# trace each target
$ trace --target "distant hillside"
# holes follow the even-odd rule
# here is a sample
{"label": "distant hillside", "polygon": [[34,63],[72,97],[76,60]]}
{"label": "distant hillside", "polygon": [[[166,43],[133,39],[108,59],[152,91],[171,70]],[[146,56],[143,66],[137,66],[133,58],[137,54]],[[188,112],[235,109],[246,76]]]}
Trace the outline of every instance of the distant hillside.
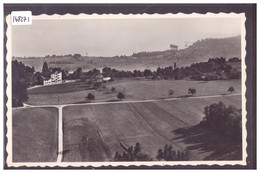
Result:
{"label": "distant hillside", "polygon": [[121,70],[143,70],[147,68],[154,70],[158,67],[164,67],[172,65],[172,67],[175,61],[178,67],[186,66],[193,63],[206,61],[210,58],[219,57],[223,57],[227,59],[234,57],[241,58],[241,42],[240,35],[236,37],[225,38],[219,39],[207,39],[201,40],[196,42],[188,48],[176,51],[177,50],[171,50],[148,52],[143,52],[135,53],[131,56],[102,57],[85,57],[75,58],[72,56],[67,56],[36,58],[20,58],[16,60],[23,62],[25,65],[34,66],[36,71],[41,71],[42,66],[45,61],[48,63],[49,67],[60,67],[69,71],[73,71],[80,66],[84,71],[96,68],[100,69],[107,66]]}
{"label": "distant hillside", "polygon": [[195,43],[186,49],[180,50],[176,55],[177,58],[179,58],[183,59],[188,62],[197,62],[206,61],[210,58],[217,57],[222,57],[229,58],[236,57],[241,58],[241,41],[240,36],[236,36],[238,37],[225,38],[221,39],[207,39],[195,42]]}

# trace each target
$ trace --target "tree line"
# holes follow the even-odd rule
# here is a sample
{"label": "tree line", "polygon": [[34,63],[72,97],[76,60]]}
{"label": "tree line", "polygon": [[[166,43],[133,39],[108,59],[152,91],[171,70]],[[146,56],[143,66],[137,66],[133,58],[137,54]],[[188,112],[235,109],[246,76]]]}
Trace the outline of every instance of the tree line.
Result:
{"label": "tree line", "polygon": [[[31,85],[42,85],[44,79],[50,77],[51,74],[55,72],[62,72],[62,80],[70,80],[79,79],[83,80],[96,78],[101,75],[104,77],[111,77],[112,79],[124,77],[144,77],[149,78],[154,80],[163,79],[176,79],[174,80],[182,79],[185,77],[189,77],[195,80],[214,80],[237,79],[241,79],[241,72],[237,71],[238,70],[232,68],[232,66],[227,64],[226,58],[220,58],[211,58],[206,62],[195,63],[190,66],[178,68],[176,66],[176,62],[174,63],[174,67],[170,66],[164,68],[158,67],[156,71],[151,71],[150,69],[129,71],[122,70],[118,70],[113,68],[108,67],[104,67],[101,71],[95,68],[86,72],[83,72],[82,68],[78,68],[71,74],[68,73],[68,71],[60,68],[59,67],[49,68],[47,63],[44,62],[41,72],[33,72],[33,76],[34,76],[31,80]],[[235,57],[229,60],[228,62],[237,62],[240,60]],[[78,57],[79,55],[75,53],[75,57]]]}
{"label": "tree line", "polygon": [[120,145],[124,150],[124,152],[123,153],[119,153],[117,150],[114,157],[114,161],[151,161],[153,160],[149,155],[142,152],[142,149],[140,143],[137,142],[133,148],[133,146],[127,147],[129,148],[125,147],[121,142]]}
{"label": "tree line", "polygon": [[[128,147],[128,148],[121,143],[120,142],[120,147],[124,149],[123,153],[121,153],[117,151],[116,152],[114,156],[114,161],[153,161],[154,159],[148,154],[142,152],[141,144],[138,142],[134,145],[136,146],[132,146]],[[156,159],[159,161],[165,160],[166,161],[185,161],[189,160],[189,152],[187,151],[173,150],[172,146],[166,144],[164,147],[164,149],[159,149],[156,156]]]}
{"label": "tree line", "polygon": [[156,155],[157,160],[162,161],[160,160],[171,161],[185,161],[189,160],[189,152],[187,151],[173,150],[172,146],[166,144],[163,149],[159,149],[157,153],[157,157]]}
{"label": "tree line", "polygon": [[118,70],[108,67],[104,67],[101,72],[99,69],[94,69],[87,72],[82,72],[82,68],[78,68],[72,75],[66,77],[70,78],[68,79],[92,78],[101,74],[105,77],[117,78],[124,77],[144,77],[149,78],[154,80],[163,79],[173,79],[178,80],[183,78],[188,77],[194,80],[204,80],[202,81],[216,80],[241,79],[241,72],[232,67],[228,62],[237,62],[241,61],[236,57],[232,58],[227,62],[225,58],[221,57],[222,58],[211,58],[206,62],[194,63],[189,66],[185,67],[177,68],[176,61],[173,67],[171,66],[166,67],[162,68],[163,67],[158,67],[156,71],[151,71],[150,69],[129,71]]}
{"label": "tree line", "polygon": [[[27,93],[26,89],[30,86],[39,85],[43,85],[44,79],[48,79],[52,73],[57,72],[62,72],[62,80],[66,80],[81,79],[83,82],[87,79],[94,80],[98,77],[102,75],[104,77],[111,77],[112,82],[115,78],[126,77],[143,77],[148,78],[153,80],[164,79],[176,79],[174,80],[182,79],[185,77],[189,77],[195,80],[209,80],[232,79],[241,79],[241,73],[235,69],[233,69],[231,65],[227,64],[226,58],[220,58],[212,58],[205,62],[197,63],[190,65],[192,66],[177,68],[174,62],[174,67],[170,66],[164,68],[158,67],[156,71],[151,71],[150,69],[129,71],[119,70],[114,69],[109,67],[104,67],[101,71],[95,68],[86,72],[82,72],[82,68],[77,68],[71,75],[67,71],[58,67],[49,68],[47,63],[44,62],[41,72],[35,72],[34,67],[25,66],[24,64],[15,60],[12,61],[12,76],[13,74],[12,82],[13,86],[12,90],[13,94],[13,106],[21,106],[23,102],[27,100]],[[237,62],[242,61],[235,57],[227,62]],[[95,88],[99,87],[100,83],[94,83],[93,86]],[[193,95],[197,91],[191,90],[188,92]],[[169,90],[169,95],[172,96],[173,92]],[[120,101],[123,97],[121,93],[119,97]],[[75,57],[79,57],[79,55],[75,54]],[[229,92],[233,92],[232,88]]]}
{"label": "tree line", "polygon": [[28,87],[34,84],[35,77],[34,75],[34,71],[35,71],[33,67],[32,68],[24,65],[23,63],[17,61],[17,60],[13,60],[15,61],[12,61],[12,106],[15,107],[19,106],[23,106],[23,102],[28,101],[27,88]]}

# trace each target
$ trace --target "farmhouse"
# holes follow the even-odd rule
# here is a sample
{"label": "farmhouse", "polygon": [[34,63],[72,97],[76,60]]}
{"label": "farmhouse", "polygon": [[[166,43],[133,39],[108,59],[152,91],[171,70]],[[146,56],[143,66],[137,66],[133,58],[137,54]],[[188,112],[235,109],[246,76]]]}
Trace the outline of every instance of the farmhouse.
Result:
{"label": "farmhouse", "polygon": [[48,79],[45,79],[43,84],[46,85],[50,85],[62,83],[62,72],[56,72],[50,75],[52,76]]}

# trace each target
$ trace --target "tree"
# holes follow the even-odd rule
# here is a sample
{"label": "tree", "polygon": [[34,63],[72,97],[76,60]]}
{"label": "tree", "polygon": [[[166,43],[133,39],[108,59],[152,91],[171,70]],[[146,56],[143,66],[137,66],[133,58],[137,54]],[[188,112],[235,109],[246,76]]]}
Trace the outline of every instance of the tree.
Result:
{"label": "tree", "polygon": [[134,148],[134,155],[136,155],[141,152],[141,147],[139,142],[137,142]]}
{"label": "tree", "polygon": [[176,63],[177,62],[174,62],[174,68],[175,70],[177,66]]}
{"label": "tree", "polygon": [[228,92],[230,92],[230,94],[235,91],[234,87],[232,86],[233,87],[229,87]]}
{"label": "tree", "polygon": [[14,107],[23,106],[23,102],[27,101],[28,100],[27,87],[34,84],[34,74],[33,76],[34,70],[30,67],[26,66],[22,63],[15,60],[16,61],[12,61],[12,106]]}
{"label": "tree", "polygon": [[44,62],[42,69],[42,73],[43,73],[48,70],[48,66],[47,62]]}
{"label": "tree", "polygon": [[111,90],[113,93],[116,91],[115,87],[112,87]]}
{"label": "tree", "polygon": [[115,161],[119,161],[119,157],[120,153],[119,155],[118,151],[116,151],[114,158]]}
{"label": "tree", "polygon": [[145,69],[144,71],[144,75],[145,77],[152,76],[153,75],[150,69]]}
{"label": "tree", "polygon": [[163,150],[164,156],[163,154],[164,159],[167,157],[168,153],[168,147],[167,143],[164,147],[164,152]]}
{"label": "tree", "polygon": [[174,93],[175,92],[171,89],[168,90],[168,95],[172,97]]}
{"label": "tree", "polygon": [[82,68],[78,67],[80,68],[77,68],[77,70],[73,72],[73,78],[76,79],[80,79],[82,75]]}
{"label": "tree", "polygon": [[[114,161],[152,161],[153,159],[147,154],[141,152],[141,148],[140,143],[136,143],[135,147],[131,146],[129,148],[123,147],[124,151],[122,155],[120,153],[116,152],[114,157]],[[121,143],[120,146],[122,147]]]}
{"label": "tree", "polygon": [[33,84],[36,85],[43,85],[43,78],[41,73],[40,72],[36,72],[33,76]]}
{"label": "tree", "polygon": [[87,98],[86,96],[86,100],[89,100],[90,102],[95,99],[95,97],[92,93],[88,93]]}
{"label": "tree", "polygon": [[125,98],[125,94],[124,94],[121,92],[119,92],[117,96],[117,98],[121,100]]}
{"label": "tree", "polygon": [[209,129],[214,131],[215,132],[219,132],[221,135],[225,135],[235,140],[240,141],[241,139],[242,132],[241,123],[242,116],[241,109],[238,109],[232,106],[227,107],[222,103],[224,102],[218,102],[220,103],[215,103],[205,107],[204,110],[205,117],[203,119],[202,124]]}
{"label": "tree", "polygon": [[162,150],[163,149],[159,149],[157,153],[157,157],[156,155],[157,160],[162,160],[164,158],[164,154]]}
{"label": "tree", "polygon": [[93,86],[93,88],[99,88],[102,84],[102,82],[95,82]]}
{"label": "tree", "polygon": [[112,69],[108,67],[104,67],[102,70],[102,74],[104,77],[108,77],[111,76],[112,70]]}
{"label": "tree", "polygon": [[196,95],[196,89],[190,88],[188,90],[188,94],[192,94],[192,97],[195,93]]}
{"label": "tree", "polygon": [[51,75],[51,71],[48,67],[48,66],[47,62],[44,62],[42,69],[42,76],[45,77],[50,77]]}
{"label": "tree", "polygon": [[78,59],[81,57],[81,54],[75,54],[74,53],[73,58]]}

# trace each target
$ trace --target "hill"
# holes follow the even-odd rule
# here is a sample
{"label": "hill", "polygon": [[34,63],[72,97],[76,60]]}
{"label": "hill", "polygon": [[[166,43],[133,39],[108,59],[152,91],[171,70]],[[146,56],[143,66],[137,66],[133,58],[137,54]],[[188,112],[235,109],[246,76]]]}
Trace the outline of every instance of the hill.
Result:
{"label": "hill", "polygon": [[191,46],[186,49],[185,49],[178,51],[176,55],[177,59],[180,58],[186,60],[184,61],[193,62],[199,62],[206,61],[210,58],[217,57],[221,57],[228,58],[237,57],[241,58],[241,43],[240,36],[236,36],[238,37],[233,37],[221,39],[209,39],[201,40],[196,42]]}
{"label": "hill", "polygon": [[95,57],[85,56],[75,58],[75,57],[71,55],[61,56],[51,56],[39,58],[16,58],[17,60],[22,62],[26,65],[30,66],[34,66],[36,71],[41,71],[43,62],[47,62],[50,67],[59,67],[69,71],[73,71],[80,67],[85,71],[95,68],[101,69],[104,67],[111,67],[120,70],[143,70],[147,68],[155,70],[159,67],[165,67],[171,65],[173,66],[176,61],[177,67],[181,67],[189,65],[193,63],[199,62],[206,61],[210,58],[219,57],[223,57],[227,59],[235,57],[241,58],[241,44],[240,35],[235,37],[216,39],[208,39],[200,40],[196,42],[187,48],[179,50],[170,50],[151,52],[143,52],[135,53],[130,56],[99,57]]}

